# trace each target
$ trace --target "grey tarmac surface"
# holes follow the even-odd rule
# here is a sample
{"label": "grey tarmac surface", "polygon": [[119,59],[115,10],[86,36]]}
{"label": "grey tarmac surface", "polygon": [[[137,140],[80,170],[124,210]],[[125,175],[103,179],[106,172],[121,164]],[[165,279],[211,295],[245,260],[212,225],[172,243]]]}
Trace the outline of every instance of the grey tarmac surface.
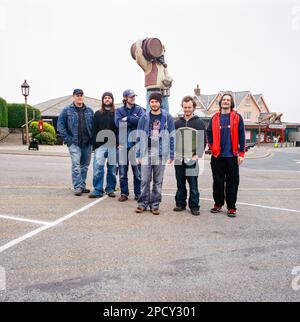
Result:
{"label": "grey tarmac surface", "polygon": [[[6,291],[0,291],[0,301],[225,301],[300,301],[300,292],[292,290],[292,269],[300,264],[300,164],[293,160],[300,160],[300,149],[282,150],[273,153],[271,158],[245,161],[241,169],[241,181],[238,202],[238,218],[229,219],[225,213],[215,215],[208,213],[212,205],[212,182],[209,161],[205,161],[204,171],[199,178],[199,186],[201,190],[201,216],[193,217],[188,210],[179,214],[173,212],[176,185],[173,166],[166,168],[161,216],[154,216],[149,212],[138,215],[134,211],[137,204],[131,199],[125,203],[120,203],[115,199],[107,198],[63,221],[59,219],[94,202],[86,196],[76,197],[71,194],[70,159],[61,157],[0,155],[1,171],[0,184],[0,265],[6,272]],[[46,229],[2,251],[2,247],[29,233],[36,231],[40,226]],[[92,171],[90,166],[88,185],[90,188]],[[41,225],[34,221],[46,221],[48,226]],[[10,215],[13,219],[1,218]]]}

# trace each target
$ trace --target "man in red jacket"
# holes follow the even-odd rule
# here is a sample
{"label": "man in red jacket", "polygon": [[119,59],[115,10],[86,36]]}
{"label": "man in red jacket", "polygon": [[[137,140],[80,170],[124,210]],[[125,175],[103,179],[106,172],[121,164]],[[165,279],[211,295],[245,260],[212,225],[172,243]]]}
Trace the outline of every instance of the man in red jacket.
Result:
{"label": "man in red jacket", "polygon": [[214,207],[211,210],[212,213],[219,213],[224,203],[225,198],[228,210],[226,214],[230,217],[236,217],[236,204],[239,182],[239,167],[242,163],[244,159],[245,149],[245,130],[243,117],[234,110],[234,101],[231,94],[223,94],[219,103],[220,109],[211,119],[207,131],[207,135],[208,143],[212,153],[211,162],[211,166],[213,177],[213,195],[215,203]]}

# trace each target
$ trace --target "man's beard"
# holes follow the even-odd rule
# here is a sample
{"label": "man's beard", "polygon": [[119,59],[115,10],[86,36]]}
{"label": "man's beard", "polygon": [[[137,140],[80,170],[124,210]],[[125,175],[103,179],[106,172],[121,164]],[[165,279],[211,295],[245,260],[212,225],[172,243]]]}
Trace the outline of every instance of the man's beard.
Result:
{"label": "man's beard", "polygon": [[104,102],[103,107],[105,110],[110,110],[112,108],[113,104],[105,104]]}

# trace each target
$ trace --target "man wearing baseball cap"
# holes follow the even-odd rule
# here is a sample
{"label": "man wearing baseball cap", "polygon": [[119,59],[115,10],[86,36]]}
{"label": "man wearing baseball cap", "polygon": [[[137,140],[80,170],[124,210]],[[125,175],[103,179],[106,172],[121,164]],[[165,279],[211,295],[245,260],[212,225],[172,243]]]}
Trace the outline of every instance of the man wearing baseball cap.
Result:
{"label": "man wearing baseball cap", "polygon": [[59,116],[57,125],[59,134],[63,137],[64,143],[67,144],[72,162],[72,182],[75,196],[80,196],[84,193],[88,193],[90,192],[86,187],[86,181],[89,164],[90,164],[92,148],[92,122],[94,113],[92,109],[84,104],[84,92],[80,89],[75,89],[73,92],[73,103],[63,109],[63,110]]}
{"label": "man wearing baseball cap", "polygon": [[[132,148],[134,151],[135,140],[132,135],[136,129],[140,118],[144,113],[144,109],[135,103],[135,96],[137,96],[132,89],[128,89],[123,92],[123,105],[116,110],[115,115],[115,123],[119,131],[118,161],[119,165],[119,173],[121,194],[118,200],[121,202],[127,201],[129,195],[128,180],[128,176],[129,162],[131,165],[133,174],[134,190],[135,199],[137,200],[140,195],[141,184],[140,171],[140,166],[132,163],[135,159],[135,152],[130,152]],[[133,158],[129,157],[133,155]]]}

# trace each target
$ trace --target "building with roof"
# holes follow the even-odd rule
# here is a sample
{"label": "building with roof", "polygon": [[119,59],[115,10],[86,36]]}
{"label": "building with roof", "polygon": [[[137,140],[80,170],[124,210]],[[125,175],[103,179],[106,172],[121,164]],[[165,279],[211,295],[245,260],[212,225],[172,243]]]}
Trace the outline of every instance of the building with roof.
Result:
{"label": "building with roof", "polygon": [[[35,105],[34,107],[39,109],[41,111],[41,115],[42,119],[46,121],[47,120],[51,122],[54,126],[57,131],[57,123],[58,117],[62,110],[73,102],[73,98],[72,94],[67,96],[59,97],[60,98],[51,99],[42,103]],[[92,98],[85,95],[84,99],[84,103],[91,108],[96,112],[101,107],[102,101],[99,99]],[[116,104],[116,107],[118,107],[123,104]]]}
{"label": "building with roof", "polygon": [[[202,94],[198,84],[194,91],[194,98],[197,104],[195,114],[199,115],[207,125],[209,120],[219,109],[219,102],[223,93],[229,93],[233,96],[237,112],[241,114],[245,122],[246,136],[246,142],[251,143],[258,142],[260,136],[260,142],[274,142],[277,138],[281,141],[290,140],[294,132],[300,131],[300,123],[291,123],[283,122],[282,119],[283,113],[271,112],[262,94],[252,94],[251,91],[241,91],[237,92],[227,91],[221,91],[216,94],[210,95]],[[179,111],[176,116],[181,116],[182,111]],[[203,115],[205,116],[200,116],[199,113]]]}

